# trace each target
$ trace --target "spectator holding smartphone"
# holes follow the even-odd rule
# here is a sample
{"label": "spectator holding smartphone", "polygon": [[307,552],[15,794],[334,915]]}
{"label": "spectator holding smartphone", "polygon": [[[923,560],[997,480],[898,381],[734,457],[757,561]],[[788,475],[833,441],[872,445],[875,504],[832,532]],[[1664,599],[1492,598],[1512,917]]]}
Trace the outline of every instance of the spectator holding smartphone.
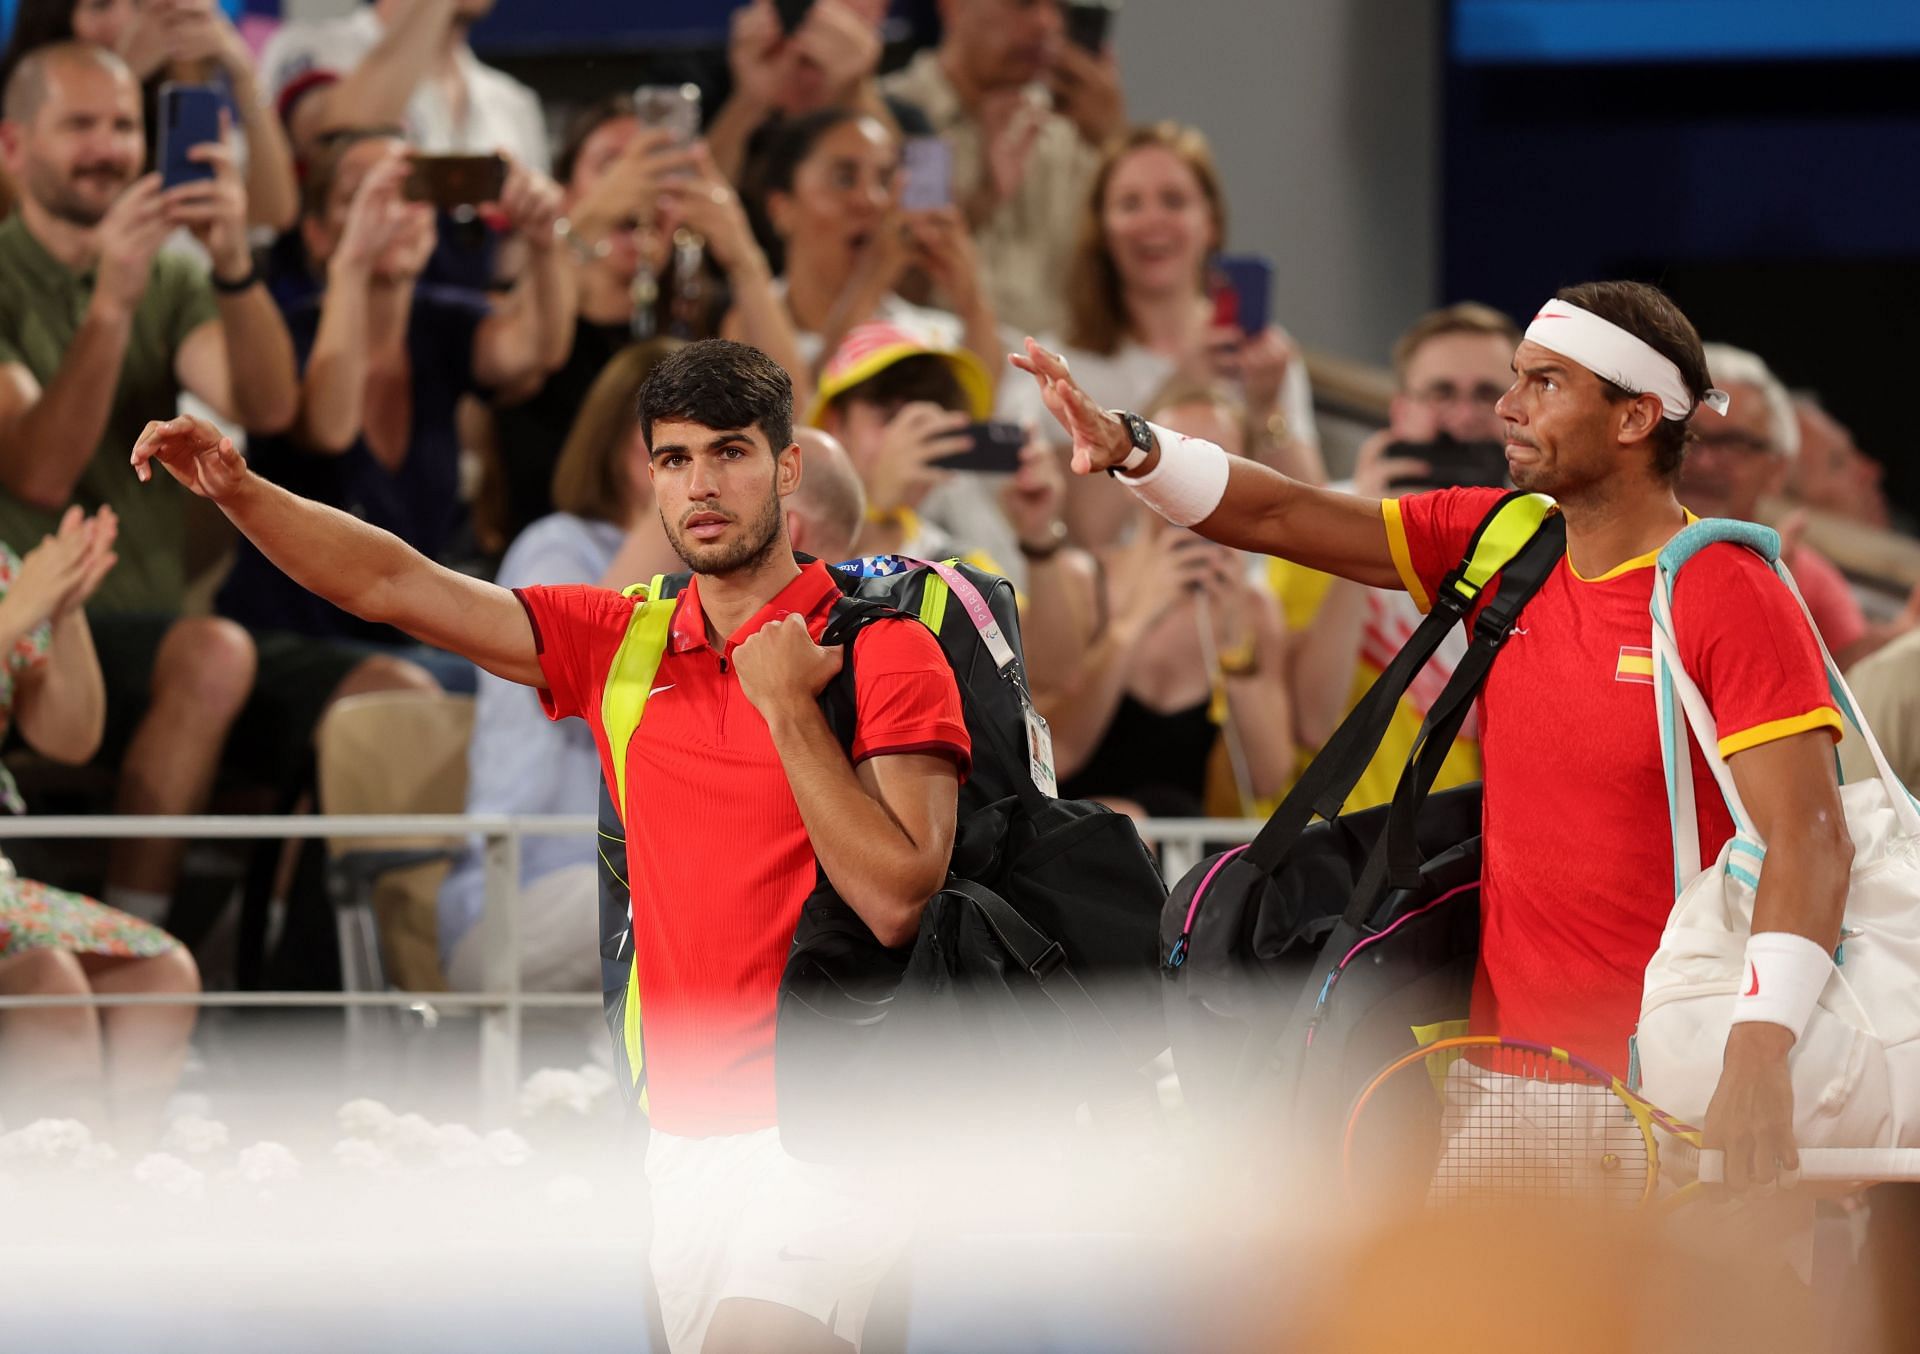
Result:
{"label": "spectator holding smartphone", "polygon": [[843,443],[864,488],[865,520],[856,544],[860,555],[895,554],[934,559],[957,556],[1012,579],[1020,590],[1027,675],[1036,692],[1058,684],[1073,670],[1074,597],[1062,571],[1064,472],[1052,450],[1029,424],[1022,444],[1003,473],[942,469],[937,461],[973,448],[973,431],[992,408],[989,381],[973,354],[893,325],[873,323],[854,330],[829,362],[807,421]]}
{"label": "spectator holding smartphone", "polygon": [[[296,305],[288,318],[302,372],[298,419],[286,436],[256,441],[250,460],[260,474],[315,500],[348,509],[435,558],[460,547],[465,512],[458,493],[459,440],[453,411],[460,397],[541,375],[572,317],[554,229],[561,196],[551,181],[518,165],[511,166],[497,208],[529,254],[523,302],[494,312],[477,294],[438,288],[418,281],[437,237],[433,207],[403,196],[411,162],[403,142],[370,136],[338,145],[322,157],[309,177],[301,234],[312,268],[323,281],[321,293]],[[219,600],[221,613],[252,626],[272,625],[402,656],[426,667],[447,689],[472,690],[471,666],[337,611],[293,584],[265,557],[244,542]]]}
{"label": "spectator holding smartphone", "polygon": [[[1358,455],[1352,490],[1361,495],[1384,498],[1426,487],[1432,466],[1403,450],[1445,437],[1462,444],[1502,439],[1504,429],[1494,406],[1512,382],[1511,361],[1521,333],[1506,314],[1468,301],[1421,316],[1396,342],[1392,353],[1397,390],[1389,406],[1389,426],[1366,440]],[[1273,558],[1267,577],[1294,634],[1289,673],[1302,770],[1412,634],[1422,617],[1407,592],[1372,588]],[[1381,746],[1347,802],[1351,810],[1388,802],[1427,712],[1467,648],[1464,634],[1449,635],[1400,701]],[[1476,716],[1470,713],[1434,784],[1439,790],[1480,778]]]}
{"label": "spectator holding smartphone", "polygon": [[[1080,204],[1079,232],[1068,276],[1064,354],[1089,395],[1108,407],[1134,407],[1173,382],[1204,385],[1223,380],[1237,385],[1246,416],[1245,442],[1251,455],[1298,480],[1324,482],[1308,375],[1289,337],[1276,326],[1250,336],[1218,323],[1209,263],[1226,237],[1227,208],[1220,176],[1205,138],[1193,128],[1161,123],[1135,129],[1106,151]],[[1113,540],[1135,516],[1130,498],[1099,478],[1077,477],[1070,520],[1078,540],[1097,547]]]}
{"label": "spectator holding smartphone", "polygon": [[[1230,738],[1247,777],[1243,796],[1256,801],[1277,795],[1292,773],[1294,746],[1286,680],[1287,636],[1276,604],[1249,576],[1245,557],[1150,514],[1131,541],[1090,551],[1068,549],[1062,567],[1072,594],[1074,676],[1040,705],[1050,723],[1063,798],[1096,798],[1137,816],[1204,817],[1209,763],[1218,740]],[[1164,426],[1213,440],[1236,456],[1244,454],[1241,412],[1218,386],[1170,390],[1146,416]]]}
{"label": "spectator holding smartphone", "polygon": [[978,240],[994,311],[1027,333],[1057,333],[1065,318],[1060,280],[1066,273],[1082,198],[1095,169],[1100,148],[1127,125],[1118,70],[1110,49],[1093,53],[1067,41],[1062,7],[1051,0],[940,0],[943,41],[880,83],[885,92],[917,105],[953,150],[953,192]]}
{"label": "spectator holding smartphone", "polygon": [[[259,280],[247,242],[246,190],[226,148],[210,142],[186,152],[212,175],[168,189],[157,174],[141,174],[146,155],[138,83],[123,60],[102,46],[57,42],[26,54],[7,83],[0,127],[0,154],[24,194],[17,213],[0,225],[0,540],[23,553],[54,530],[69,506],[115,509],[119,564],[100,584],[87,607],[106,682],[106,730],[95,760],[119,772],[114,806],[122,813],[189,814],[203,809],[237,718],[246,721],[229,754],[274,784],[298,761],[320,701],[357,671],[358,655],[314,657],[211,617],[185,616],[189,519],[184,495],[128,493],[123,446],[150,421],[172,418],[185,391],[258,437],[287,429],[299,410],[297,378],[287,328]],[[107,902],[150,922],[163,919],[177,878],[184,843],[155,839],[119,841],[109,855]],[[212,267],[160,251],[162,241],[183,227],[201,243]],[[291,690],[298,678],[320,686],[316,703],[300,707]],[[295,750],[288,756],[276,736],[288,730]]]}
{"label": "spectator holding smartphone", "polygon": [[881,92],[875,76],[883,50],[880,28],[886,17],[887,0],[815,0],[803,6],[796,22],[783,12],[794,7],[769,0],[753,0],[733,11],[728,44],[731,92],[707,125],[706,134],[717,167],[732,181],[742,184],[747,165],[781,121],[830,108],[843,108],[877,118],[904,137],[933,135],[933,127],[915,105]]}
{"label": "spectator holding smartphone", "polygon": [[[588,392],[607,363],[633,341],[639,304],[652,304],[652,334],[674,327],[658,322],[664,313],[685,318],[672,293],[671,242],[682,226],[699,236],[725,304],[693,319],[691,337],[713,337],[730,309],[740,338],[776,358],[792,375],[803,397],[811,388],[784,305],[774,289],[772,271],[731,185],[717,172],[705,146],[677,147],[670,132],[641,125],[632,98],[622,95],[596,103],[577,117],[556,160],[563,189],[563,219],[556,225],[565,247],[560,253],[575,298],[571,344],[564,365],[551,373],[536,373],[494,393],[494,425],[502,492],[498,513],[505,545],[552,507],[549,490],[560,448]],[[657,282],[654,302],[637,301],[635,283],[642,275]]]}
{"label": "spectator holding smartphone", "polygon": [[283,128],[263,96],[246,41],[213,0],[144,0],[140,3],[99,3],[93,0],[21,0],[5,64],[8,73],[30,50],[54,42],[79,40],[113,50],[125,60],[141,84],[149,128],[153,128],[158,86],[165,81],[223,85],[238,137],[234,152],[245,184],[250,224],[278,232],[291,226],[298,215],[298,191],[290,146]]}
{"label": "spectator holding smartphone", "polygon": [[[902,212],[895,187],[901,147],[891,130],[878,120],[843,109],[829,109],[784,123],[773,138],[752,197],[769,254],[782,274],[777,284],[798,339],[801,359],[813,369],[859,325],[872,321],[890,323],[973,353],[987,372],[997,374],[1005,354],[992,307],[988,302],[972,240],[957,208]],[[913,304],[898,294],[899,283],[914,268],[926,273],[955,308],[953,313]],[[737,303],[723,326],[724,337],[741,338],[746,317]]]}

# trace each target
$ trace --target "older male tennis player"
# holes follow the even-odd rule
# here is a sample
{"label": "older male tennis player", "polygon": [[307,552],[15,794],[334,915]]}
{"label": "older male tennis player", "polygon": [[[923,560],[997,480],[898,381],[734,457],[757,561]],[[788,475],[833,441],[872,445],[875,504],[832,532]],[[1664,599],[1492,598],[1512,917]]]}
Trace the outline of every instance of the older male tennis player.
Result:
{"label": "older male tennis player", "polygon": [[[1673,493],[1694,409],[1720,408],[1693,324],[1656,287],[1602,281],[1563,289],[1533,320],[1514,356],[1515,382],[1498,404],[1513,484],[1554,497],[1566,521],[1566,556],[1526,609],[1483,691],[1484,851],[1481,952],[1472,1001],[1473,1032],[1560,1045],[1625,1076],[1644,976],[1673,903],[1666,795],[1651,680],[1649,607],[1657,552],[1689,519]],[[1833,771],[1832,746],[1841,727],[1810,630],[1786,586],[1749,550],[1718,543],[1693,560],[1675,597],[1675,622],[1685,665],[1707,697],[1738,789],[1768,847],[1747,953],[1752,981],[1740,997],[1705,1127],[1709,1145],[1725,1147],[1730,1185],[1766,1184],[1796,1166],[1788,1057],[1832,968],[1852,854]],[[1423,610],[1501,491],[1457,488],[1382,502],[1301,484],[1251,460],[1092,404],[1059,358],[1031,342],[1012,362],[1036,378],[1049,408],[1073,437],[1076,472],[1109,471],[1163,517],[1235,548],[1260,550],[1373,586],[1405,588]],[[1712,860],[1734,827],[1697,748],[1692,751],[1701,846]]]}

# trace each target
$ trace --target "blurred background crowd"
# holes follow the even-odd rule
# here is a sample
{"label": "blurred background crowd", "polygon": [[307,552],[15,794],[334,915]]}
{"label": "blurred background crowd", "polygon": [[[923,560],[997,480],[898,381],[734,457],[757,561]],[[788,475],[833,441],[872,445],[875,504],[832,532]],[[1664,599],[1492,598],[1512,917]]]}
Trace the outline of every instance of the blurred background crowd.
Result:
{"label": "blurred background crowd", "polygon": [[[1052,724],[1062,791],[1146,817],[1257,817],[1276,801],[1418,621],[1410,599],[1245,556],[1164,525],[1107,478],[1068,475],[1056,428],[1004,355],[1029,334],[1063,351],[1092,395],[1301,478],[1381,496],[1502,480],[1499,412],[1519,327],[1557,285],[1608,275],[1663,282],[1700,326],[1731,412],[1698,414],[1680,492],[1693,512],[1774,523],[1821,630],[1909,783],[1920,784],[1920,472],[1901,462],[1920,250],[1911,172],[1920,138],[1910,49],[1879,52],[1863,5],[1852,48],[1792,26],[1789,4],[1737,35],[1670,22],[1586,30],[1576,7],[1541,3],[1170,5],[1149,0],[655,0],[635,7],[543,0],[11,0],[0,135],[0,710],[8,735],[0,792],[13,812],[592,814],[598,767],[587,729],[547,723],[533,694],[316,601],[174,484],[137,485],[125,459],[142,425],[189,408],[226,425],[261,475],[395,532],[435,559],[506,584],[635,582],[678,567],[653,510],[634,397],[654,364],[687,340],[726,335],[765,349],[792,374],[806,482],[787,508],[795,546],[819,558],[961,555],[1014,580],[1035,702]],[[322,843],[216,845],[156,837],[98,845],[10,840],[0,887],[0,994],[393,985],[425,992],[482,988],[480,851],[424,849],[345,876]],[[189,1052],[190,1010],[15,1011],[0,1018],[0,1057],[59,1071],[7,1090],[134,1126],[156,1115]],[[592,839],[533,840],[522,857],[522,979],[535,989],[598,990]],[[1355,805],[1383,801],[1458,648],[1416,683]],[[357,951],[334,910],[353,885],[372,887],[374,929]],[[1440,783],[1478,777],[1469,735]]]}

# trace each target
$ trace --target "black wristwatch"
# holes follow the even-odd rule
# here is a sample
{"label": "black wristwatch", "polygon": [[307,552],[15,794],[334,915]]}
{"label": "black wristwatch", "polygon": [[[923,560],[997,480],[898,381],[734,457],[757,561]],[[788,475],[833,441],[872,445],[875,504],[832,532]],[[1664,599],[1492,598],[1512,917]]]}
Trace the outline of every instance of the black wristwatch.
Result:
{"label": "black wristwatch", "polygon": [[1144,418],[1132,412],[1114,409],[1113,414],[1119,418],[1128,433],[1134,449],[1120,465],[1108,468],[1108,474],[1113,475],[1138,468],[1157,447],[1157,442],[1151,427]]}

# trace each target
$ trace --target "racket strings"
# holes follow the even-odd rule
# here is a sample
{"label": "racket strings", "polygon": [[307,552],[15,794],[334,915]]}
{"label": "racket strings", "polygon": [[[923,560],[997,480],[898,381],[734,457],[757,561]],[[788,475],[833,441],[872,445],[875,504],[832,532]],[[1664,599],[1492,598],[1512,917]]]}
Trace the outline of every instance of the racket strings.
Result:
{"label": "racket strings", "polygon": [[[1574,1200],[1631,1206],[1643,1201],[1656,1162],[1635,1114],[1611,1088],[1563,1061],[1529,1049],[1492,1046],[1458,1056],[1435,1078],[1441,1090],[1441,1148],[1426,1196],[1432,1205],[1551,1200]],[[1435,1068],[1410,1065],[1433,1076]]]}

